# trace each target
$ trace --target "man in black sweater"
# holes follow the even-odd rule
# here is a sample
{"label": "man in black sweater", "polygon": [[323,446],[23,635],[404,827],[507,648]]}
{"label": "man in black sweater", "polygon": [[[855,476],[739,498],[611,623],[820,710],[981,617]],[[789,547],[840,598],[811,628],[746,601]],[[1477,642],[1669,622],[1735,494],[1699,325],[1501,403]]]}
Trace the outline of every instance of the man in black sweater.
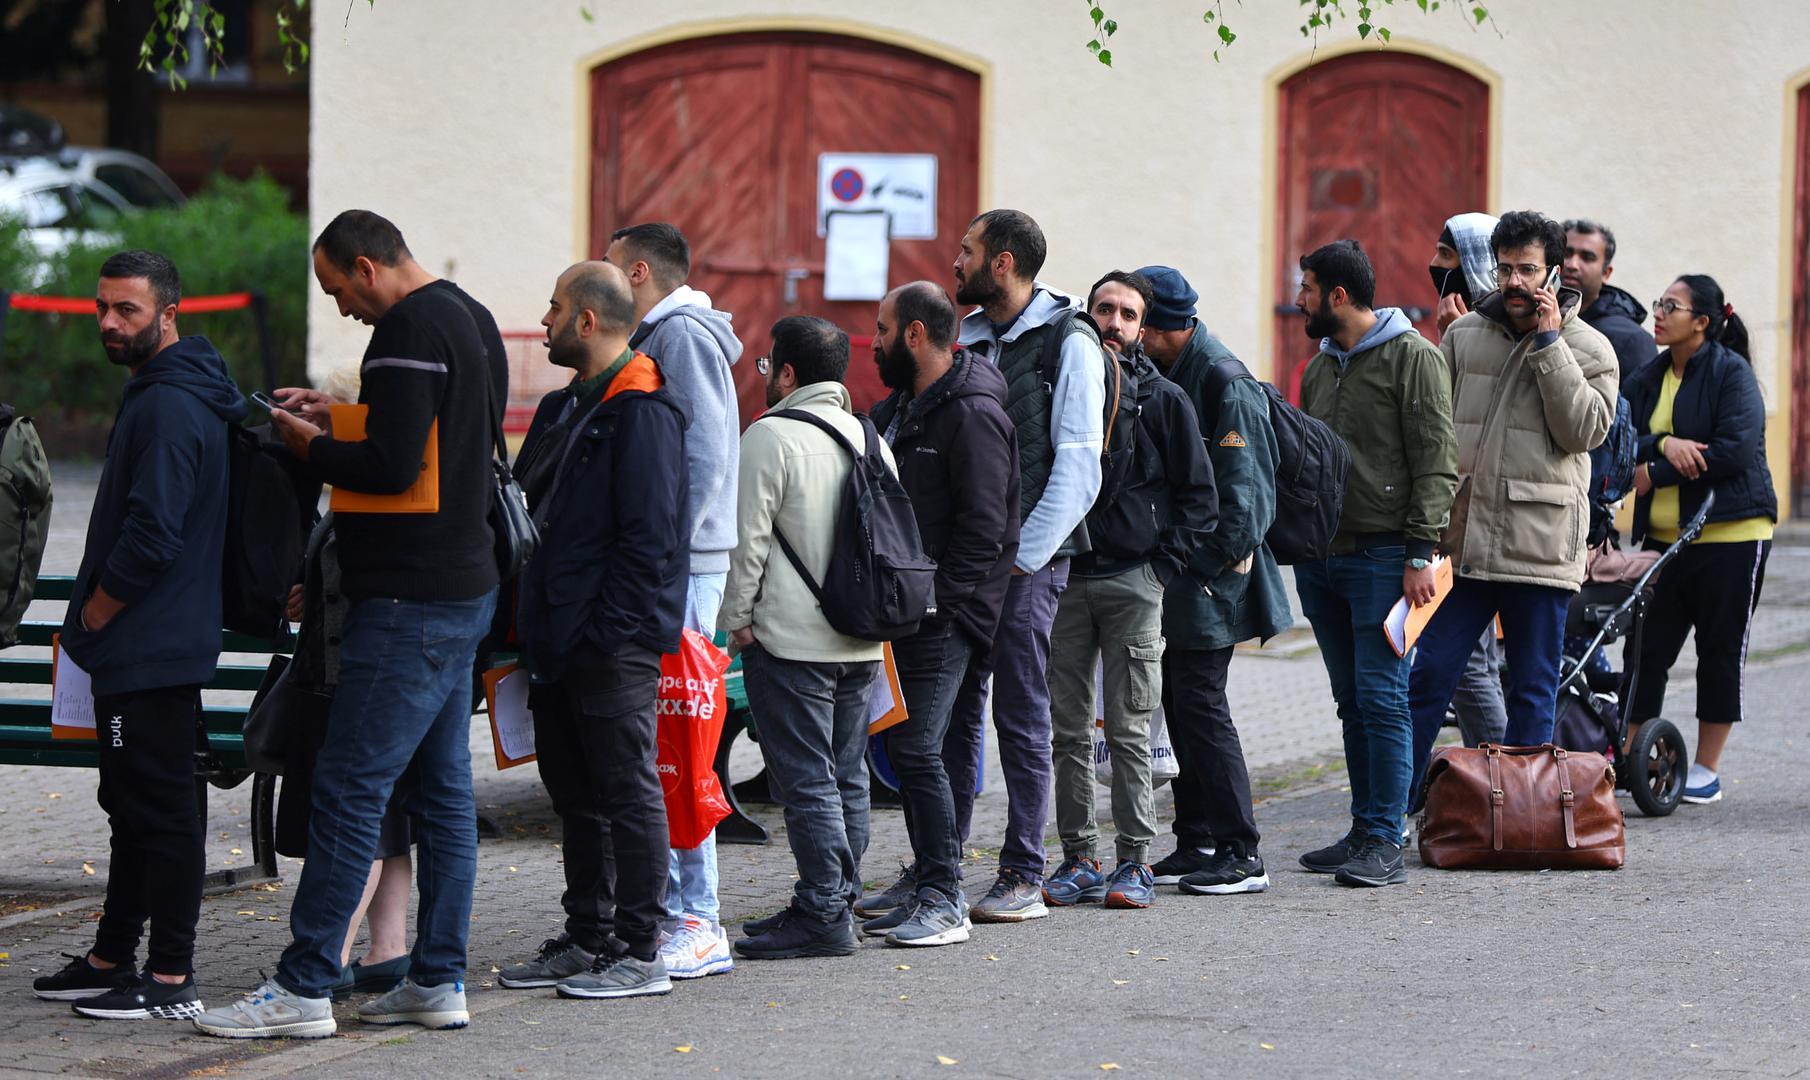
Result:
{"label": "man in black sweater", "polygon": [[398,988],[359,1008],[363,1021],[457,1028],[468,1022],[462,983],[477,853],[469,744],[473,653],[491,622],[499,580],[488,510],[492,448],[506,394],[507,371],[500,336],[488,312],[455,286],[432,276],[414,260],[395,225],[375,214],[354,209],[334,218],[313,245],[314,269],[321,286],[344,314],[374,327],[360,370],[364,439],[335,438],[327,395],[306,389],[280,389],[272,420],[292,451],[336,490],[399,497],[437,465],[437,510],[411,513],[402,502],[335,513],[344,592],[352,602],[344,626],[340,677],[316,771],[308,856],[292,904],[292,942],[271,978],[239,1003],[197,1017],[198,1029],[224,1038],[321,1037],[336,1030],[328,993],[340,972],[341,943],[366,881],[385,808],[394,797],[413,815],[419,853],[420,913],[409,976]]}
{"label": "man in black sweater", "polygon": [[1020,479],[1015,431],[1004,410],[1005,380],[995,367],[953,346],[957,321],[954,304],[940,286],[922,280],[896,288],[880,302],[873,348],[882,382],[894,391],[873,411],[872,421],[892,447],[901,483],[909,495],[926,553],[936,562],[935,611],[915,633],[894,643],[894,657],[908,718],[883,734],[887,757],[898,780],[915,862],[896,883],[857,900],[855,912],[867,918],[862,931],[901,946],[934,946],[966,941],[971,927],[959,885],[960,839],[951,784],[942,749],[957,694],[972,661],[991,647],[1018,547]]}

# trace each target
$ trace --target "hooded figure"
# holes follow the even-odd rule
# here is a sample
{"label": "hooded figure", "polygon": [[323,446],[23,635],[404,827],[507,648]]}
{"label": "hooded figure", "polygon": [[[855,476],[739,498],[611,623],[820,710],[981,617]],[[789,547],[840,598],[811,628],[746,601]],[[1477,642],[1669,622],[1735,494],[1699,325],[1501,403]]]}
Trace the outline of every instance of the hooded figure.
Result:
{"label": "hooded figure", "polygon": [[1429,267],[1431,277],[1441,297],[1455,293],[1462,298],[1467,308],[1474,308],[1477,300],[1496,289],[1494,274],[1495,256],[1489,241],[1499,219],[1479,211],[1452,216],[1446,222],[1438,241],[1458,252],[1460,263],[1458,271],[1436,266]]}

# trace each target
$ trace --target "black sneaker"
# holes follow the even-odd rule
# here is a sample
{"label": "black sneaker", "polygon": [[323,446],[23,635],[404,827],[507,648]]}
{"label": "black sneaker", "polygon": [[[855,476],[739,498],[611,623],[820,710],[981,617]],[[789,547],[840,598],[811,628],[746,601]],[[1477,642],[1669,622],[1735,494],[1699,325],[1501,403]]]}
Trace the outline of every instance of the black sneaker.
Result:
{"label": "black sneaker", "polygon": [[741,939],[732,946],[736,954],[749,959],[762,960],[814,957],[832,957],[853,955],[858,946],[851,918],[846,912],[837,920],[827,923],[801,912],[790,913],[780,925],[764,933]]}
{"label": "black sneaker", "polygon": [[1407,876],[1403,863],[1402,847],[1380,838],[1368,838],[1360,850],[1346,863],[1336,871],[1335,880],[1344,885],[1353,886],[1378,887],[1407,882]]}
{"label": "black sneaker", "polygon": [[796,912],[790,904],[772,915],[743,921],[740,928],[744,936],[757,936],[768,933],[778,928]]}
{"label": "black sneaker", "polygon": [[854,902],[853,911],[857,918],[872,919],[914,902],[917,891],[917,870],[915,864],[901,865],[898,877],[883,887],[866,893]]}
{"label": "black sneaker", "polygon": [[1209,865],[1214,854],[1214,848],[1208,848],[1204,853],[1196,848],[1188,847],[1178,849],[1151,866],[1155,885],[1174,885],[1179,883],[1181,878],[1204,869]]}
{"label": "black sneaker", "polygon": [[859,933],[864,936],[879,937],[884,938],[913,917],[919,905],[919,897],[915,895],[906,902],[900,904],[884,914],[868,919],[860,924]]}
{"label": "black sneaker", "polygon": [[96,968],[89,963],[86,955],[62,954],[72,961],[58,972],[37,978],[33,983],[34,994],[42,1000],[73,1001],[95,997],[108,992],[133,985],[139,975],[135,965],[126,964],[107,969]]}
{"label": "black sneaker", "polygon": [[1299,857],[1299,864],[1311,873],[1334,874],[1355,855],[1364,843],[1364,837],[1354,829],[1334,844],[1305,853]]}
{"label": "black sneaker", "polygon": [[129,985],[73,1003],[72,1008],[78,1014],[99,1019],[193,1019],[205,1010],[199,999],[192,975],[188,976],[179,985],[158,981],[148,972],[143,972]]}
{"label": "black sneaker", "polygon": [[1216,853],[1206,868],[1183,877],[1178,884],[1180,891],[1198,895],[1222,895],[1260,892],[1269,889],[1270,882],[1260,856],[1254,853],[1248,855],[1229,847]]}

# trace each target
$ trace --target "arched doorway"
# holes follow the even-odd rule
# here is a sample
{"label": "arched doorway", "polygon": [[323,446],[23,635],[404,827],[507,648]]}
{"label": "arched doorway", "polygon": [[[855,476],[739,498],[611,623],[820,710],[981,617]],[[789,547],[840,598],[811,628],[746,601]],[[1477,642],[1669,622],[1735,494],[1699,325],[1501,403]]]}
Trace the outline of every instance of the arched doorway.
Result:
{"label": "arched doorway", "polygon": [[1314,65],[1292,76],[1280,86],[1276,292],[1273,371],[1278,386],[1295,387],[1299,369],[1314,353],[1294,305],[1300,256],[1329,241],[1356,238],[1370,256],[1377,275],[1377,306],[1404,307],[1423,334],[1435,340],[1433,314],[1437,298],[1425,268],[1445,219],[1456,213],[1488,209],[1489,86],[1472,75],[1428,57],[1384,50],[1350,55]]}
{"label": "arched doorway", "polygon": [[864,342],[872,330],[877,303],[823,300],[824,243],[818,219],[819,157],[827,153],[936,155],[935,237],[892,240],[888,284],[923,278],[946,283],[961,235],[979,207],[980,78],[976,73],[905,49],[833,34],[779,32],[720,35],[660,46],[602,65],[593,74],[591,254],[602,255],[613,229],[644,220],[668,220],[682,228],[693,246],[692,286],[710,294],[716,307],[732,312],[746,358],[735,369],[744,423],[765,407],[764,388],[752,361],[767,350],[770,325],[786,314],[814,314],[834,321],[858,339],[847,379],[861,409],[878,400],[882,391]]}

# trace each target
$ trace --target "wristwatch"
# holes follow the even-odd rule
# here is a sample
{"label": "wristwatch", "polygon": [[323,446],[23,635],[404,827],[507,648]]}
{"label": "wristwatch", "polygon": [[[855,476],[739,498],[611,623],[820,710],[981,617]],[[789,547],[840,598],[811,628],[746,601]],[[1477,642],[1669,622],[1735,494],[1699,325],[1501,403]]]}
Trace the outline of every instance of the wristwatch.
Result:
{"label": "wristwatch", "polygon": [[1424,570],[1430,566],[1430,561],[1426,559],[1417,557],[1407,559],[1407,566],[1414,570]]}

